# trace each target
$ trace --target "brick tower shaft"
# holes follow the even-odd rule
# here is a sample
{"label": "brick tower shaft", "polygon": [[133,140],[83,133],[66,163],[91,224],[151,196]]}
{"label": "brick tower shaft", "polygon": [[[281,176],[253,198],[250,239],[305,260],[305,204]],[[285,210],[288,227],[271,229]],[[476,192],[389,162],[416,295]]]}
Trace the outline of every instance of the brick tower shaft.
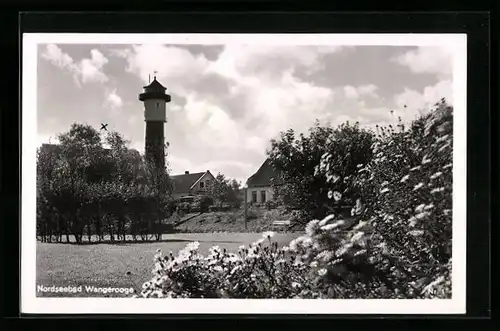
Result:
{"label": "brick tower shaft", "polygon": [[146,157],[148,161],[153,163],[159,168],[165,168],[165,152],[164,123],[157,121],[146,121],[145,143],[145,147]]}
{"label": "brick tower shaft", "polygon": [[165,169],[165,143],[164,124],[166,121],[166,104],[171,100],[170,95],[166,94],[166,88],[161,85],[154,76],[154,80],[148,85],[144,87],[144,92],[139,95],[139,100],[143,101],[144,105],[144,115],[146,124],[145,137],[145,151],[146,159],[153,164],[159,169]]}

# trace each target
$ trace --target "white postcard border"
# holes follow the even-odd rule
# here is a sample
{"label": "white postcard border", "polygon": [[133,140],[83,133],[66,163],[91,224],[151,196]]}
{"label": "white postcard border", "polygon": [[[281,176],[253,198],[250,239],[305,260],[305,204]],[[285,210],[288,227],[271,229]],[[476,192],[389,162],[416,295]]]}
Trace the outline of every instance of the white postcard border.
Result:
{"label": "white postcard border", "polygon": [[[210,313],[269,314],[281,313],[320,314],[464,314],[466,309],[466,119],[466,88],[467,80],[466,45],[467,39],[465,34],[243,34],[44,34],[23,34],[22,111],[22,159],[21,284],[21,313],[122,314],[161,314]],[[36,169],[37,127],[37,44],[63,44],[213,44],[327,45],[358,46],[437,46],[450,48],[454,54],[453,71],[454,126],[453,185],[453,228],[452,251],[453,257],[452,280],[452,299],[446,300],[377,300],[359,299],[355,300],[289,299],[139,299],[115,298],[36,298]]]}

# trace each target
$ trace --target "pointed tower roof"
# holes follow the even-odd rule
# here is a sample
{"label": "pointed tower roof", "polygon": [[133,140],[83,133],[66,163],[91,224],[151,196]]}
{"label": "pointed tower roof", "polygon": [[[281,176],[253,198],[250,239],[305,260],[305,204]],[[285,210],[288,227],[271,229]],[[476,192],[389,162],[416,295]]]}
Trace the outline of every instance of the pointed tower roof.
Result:
{"label": "pointed tower roof", "polygon": [[156,89],[160,88],[164,90],[166,90],[166,87],[165,87],[160,83],[157,81],[156,76],[155,76],[152,82],[148,85],[143,87],[144,89],[148,89],[152,88]]}
{"label": "pointed tower roof", "polygon": [[170,103],[171,99],[170,95],[166,94],[166,90],[167,90],[163,85],[156,80],[156,76],[155,76],[152,82],[148,85],[143,87],[144,88],[144,92],[140,94],[139,95],[139,100],[144,101],[148,99],[160,99]]}

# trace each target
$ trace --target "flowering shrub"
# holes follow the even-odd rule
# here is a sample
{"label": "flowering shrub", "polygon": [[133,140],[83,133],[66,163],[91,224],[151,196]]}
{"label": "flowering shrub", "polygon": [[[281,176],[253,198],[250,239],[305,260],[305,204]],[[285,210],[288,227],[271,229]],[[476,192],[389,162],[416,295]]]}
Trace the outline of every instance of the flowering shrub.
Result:
{"label": "flowering shrub", "polygon": [[207,256],[203,256],[198,252],[199,242],[194,242],[189,244],[175,256],[171,253],[165,257],[159,249],[155,257],[154,275],[153,280],[143,283],[142,297],[199,298],[287,298],[297,296],[307,284],[305,276],[306,266],[289,257],[285,248],[278,248],[277,242],[271,242],[272,232],[266,232],[259,241],[247,246],[241,246],[237,253],[230,253],[214,245]]}
{"label": "flowering shrub", "polygon": [[[322,158],[322,162],[316,170],[330,179],[331,187],[329,194],[333,199],[342,199],[342,193],[348,192],[357,195],[357,203],[351,214],[369,223],[378,238],[386,256],[390,258],[392,268],[398,270],[402,282],[414,282],[418,288],[429,283],[428,276],[439,275],[446,279],[451,256],[452,208],[452,172],[453,110],[443,99],[433,111],[417,120],[406,130],[400,120],[398,131],[391,126],[379,129],[372,147],[373,158],[367,164],[359,164],[357,172],[354,176],[343,177],[329,161],[328,156]],[[341,191],[338,183],[343,183],[345,190]]]}
{"label": "flowering shrub", "polygon": [[356,223],[335,219],[332,215],[320,220],[314,220],[308,223],[305,235],[294,240],[287,246],[280,248],[272,240],[273,232],[267,232],[256,242],[247,246],[241,246],[237,253],[232,253],[215,246],[211,248],[208,255],[204,256],[199,253],[199,242],[189,243],[176,257],[171,253],[165,257],[159,249],[156,255],[152,279],[143,284],[140,296],[147,298],[326,298],[422,298],[447,297],[451,290],[450,276],[451,260],[447,265],[447,273],[427,282],[413,283],[392,264],[391,255],[384,252],[383,245],[375,245],[374,234],[368,222],[361,221]]}
{"label": "flowering shrub", "polygon": [[[363,143],[371,140],[370,151],[348,141],[352,135],[337,135],[327,141],[325,152],[315,170],[315,176],[326,179],[327,197],[337,203],[352,200],[351,218],[336,219],[333,215],[310,221],[305,228],[305,234],[281,249],[271,239],[273,233],[267,233],[257,242],[247,247],[240,247],[239,253],[229,253],[214,246],[206,258],[198,253],[198,244],[190,244],[177,257],[157,255],[153,279],[143,285],[142,297],[202,297],[249,298],[451,298],[452,173],[453,109],[442,100],[433,111],[415,121],[406,130],[400,120],[399,131],[392,127],[382,128],[370,138],[369,134],[354,127],[346,127],[338,132],[354,131]],[[341,158],[342,153],[332,154],[342,146],[355,146],[342,151],[350,156],[355,149],[357,156],[350,160]],[[366,159],[365,163],[353,164],[352,160]],[[290,133],[286,147],[292,146]]]}
{"label": "flowering shrub", "polygon": [[[279,173],[279,177],[272,184],[275,198],[288,209],[298,212],[302,216],[298,219],[303,227],[307,221],[313,218],[322,218],[335,211],[339,204],[329,196],[330,182],[332,178],[328,176],[328,172],[333,172],[334,167],[337,174],[348,177],[356,173],[356,164],[367,162],[371,157],[371,146],[373,142],[373,135],[370,131],[360,128],[359,123],[351,124],[345,123],[335,128],[329,125],[323,127],[318,121],[310,130],[308,135],[302,134],[297,135],[292,129],[280,134],[280,138],[271,140],[271,149],[267,152],[271,166]],[[343,204],[350,204],[347,193],[343,199]],[[317,165],[324,164],[324,171],[317,171]]]}

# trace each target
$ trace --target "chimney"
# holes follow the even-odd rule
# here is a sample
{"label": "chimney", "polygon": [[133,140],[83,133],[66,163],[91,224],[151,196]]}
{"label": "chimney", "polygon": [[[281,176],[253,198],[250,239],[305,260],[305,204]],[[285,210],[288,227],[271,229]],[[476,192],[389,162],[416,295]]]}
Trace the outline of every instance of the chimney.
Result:
{"label": "chimney", "polygon": [[186,176],[188,173],[189,175],[189,171],[185,171]]}

